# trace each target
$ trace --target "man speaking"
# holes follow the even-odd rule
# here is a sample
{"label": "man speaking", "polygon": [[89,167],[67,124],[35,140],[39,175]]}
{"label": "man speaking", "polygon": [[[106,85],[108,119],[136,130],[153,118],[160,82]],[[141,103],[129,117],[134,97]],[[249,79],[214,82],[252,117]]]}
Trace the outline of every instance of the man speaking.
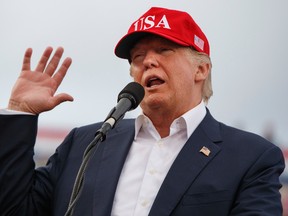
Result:
{"label": "man speaking", "polygon": [[282,216],[279,176],[284,170],[283,156],[279,148],[257,135],[230,127],[214,119],[206,106],[212,94],[210,49],[207,37],[189,14],[175,10],[153,7],[133,22],[126,35],[120,40],[115,49],[116,56],[128,60],[132,79],[144,88],[145,94],[140,104],[142,112],[136,119],[118,119],[115,126],[113,118],[108,121],[110,130],[106,137],[93,150],[88,160],[83,160],[83,155],[87,155],[87,147],[95,137],[95,132],[100,130],[104,123],[97,123],[73,129],[49,159],[46,166],[35,169],[33,159],[38,117],[42,112],[50,110],[62,102],[74,100],[68,93],[55,93],[64,78],[72,60],[67,57],[57,70],[58,65],[64,49],[59,47],[49,61],[53,49],[49,46],[44,52],[35,70],[31,71],[30,64],[32,50],[28,48],[25,54],[22,71],[12,91],[7,109],[2,111],[0,121],[0,214],[4,216],[20,215],[35,216],[61,216],[65,215],[84,216],[147,216],[209,216],[213,215],[226,216]]}

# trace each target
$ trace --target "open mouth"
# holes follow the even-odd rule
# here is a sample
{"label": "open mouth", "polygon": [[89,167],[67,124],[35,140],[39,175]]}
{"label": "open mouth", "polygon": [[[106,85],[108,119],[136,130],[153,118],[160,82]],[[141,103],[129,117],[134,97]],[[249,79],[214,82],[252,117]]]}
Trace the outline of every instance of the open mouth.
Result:
{"label": "open mouth", "polygon": [[164,80],[159,79],[161,78],[155,77],[151,77],[153,78],[149,78],[146,83],[146,87],[151,87],[160,85],[164,83]]}

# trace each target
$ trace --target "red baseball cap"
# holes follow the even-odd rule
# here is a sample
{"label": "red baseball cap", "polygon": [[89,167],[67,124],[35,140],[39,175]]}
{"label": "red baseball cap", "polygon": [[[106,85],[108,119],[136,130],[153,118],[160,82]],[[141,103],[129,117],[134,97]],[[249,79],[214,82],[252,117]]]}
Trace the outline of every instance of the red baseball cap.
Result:
{"label": "red baseball cap", "polygon": [[118,43],[115,48],[115,52],[116,56],[126,59],[130,59],[130,51],[137,41],[142,38],[148,34],[154,34],[163,37],[183,46],[191,46],[198,51],[205,53],[209,56],[210,52],[209,43],[205,35],[200,28],[189,14],[185,12],[176,10],[166,9],[167,8],[152,7],[136,21],[132,23],[126,35],[120,39]]}

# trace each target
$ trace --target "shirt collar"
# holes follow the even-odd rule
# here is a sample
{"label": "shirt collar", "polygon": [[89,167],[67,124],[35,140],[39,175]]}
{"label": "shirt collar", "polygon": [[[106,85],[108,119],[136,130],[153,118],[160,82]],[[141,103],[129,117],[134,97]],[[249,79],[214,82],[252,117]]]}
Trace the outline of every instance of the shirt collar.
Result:
{"label": "shirt collar", "polygon": [[[177,131],[181,129],[186,129],[187,139],[191,136],[194,131],[205,117],[207,111],[206,110],[205,105],[203,101],[200,101],[202,102],[195,107],[188,111],[178,118],[173,121],[170,128],[170,136],[175,131]],[[136,138],[142,126],[144,126],[148,124],[152,124],[151,120],[146,116],[142,113],[136,118],[135,123],[135,137],[133,138]]]}

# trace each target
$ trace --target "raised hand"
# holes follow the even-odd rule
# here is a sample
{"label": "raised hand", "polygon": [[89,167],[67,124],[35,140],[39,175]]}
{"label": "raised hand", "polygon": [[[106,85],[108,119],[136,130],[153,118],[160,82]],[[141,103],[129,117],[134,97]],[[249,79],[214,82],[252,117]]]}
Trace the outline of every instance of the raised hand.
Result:
{"label": "raised hand", "polygon": [[35,70],[33,72],[31,69],[31,63],[32,49],[28,48],[25,53],[23,62],[22,71],[13,88],[8,105],[8,109],[26,112],[34,114],[39,114],[42,112],[47,111],[52,109],[61,103],[67,101],[73,101],[73,97],[65,93],[55,94],[56,90],[57,90],[66,74],[66,73],[72,62],[72,58],[66,58],[63,62],[59,68],[58,67],[61,58],[64,51],[62,47],[58,47],[48,64],[48,61],[52,53],[53,49],[52,47],[47,47],[44,52]]}

